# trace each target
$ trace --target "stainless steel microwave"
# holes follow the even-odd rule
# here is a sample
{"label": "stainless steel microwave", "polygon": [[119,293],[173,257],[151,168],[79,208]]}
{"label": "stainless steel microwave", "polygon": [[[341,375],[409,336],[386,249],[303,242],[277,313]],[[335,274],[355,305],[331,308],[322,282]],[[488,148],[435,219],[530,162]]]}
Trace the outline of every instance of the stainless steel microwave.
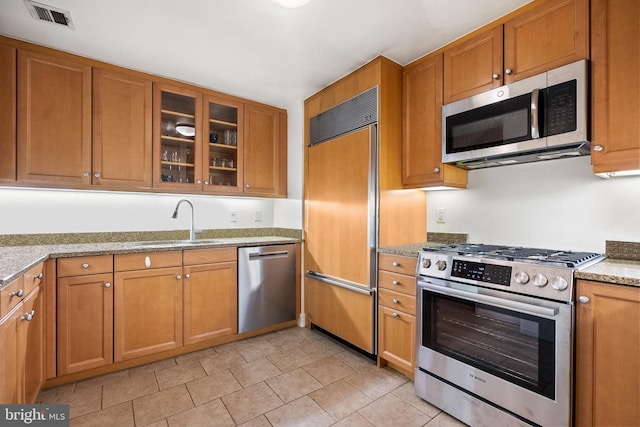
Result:
{"label": "stainless steel microwave", "polygon": [[476,95],[442,106],[442,162],[470,169],[586,155],[590,154],[590,143],[588,139],[588,97],[587,60],[577,62]]}

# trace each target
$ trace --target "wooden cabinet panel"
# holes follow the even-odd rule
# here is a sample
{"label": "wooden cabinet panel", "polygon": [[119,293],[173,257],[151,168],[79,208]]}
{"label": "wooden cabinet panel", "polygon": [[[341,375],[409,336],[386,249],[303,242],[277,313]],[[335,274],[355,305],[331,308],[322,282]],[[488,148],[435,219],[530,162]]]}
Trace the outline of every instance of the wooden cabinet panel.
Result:
{"label": "wooden cabinet panel", "polygon": [[16,170],[17,157],[16,124],[16,86],[17,82],[16,78],[17,58],[16,49],[11,46],[0,44],[0,123],[2,123],[2,131],[0,134],[0,151],[2,154],[0,157],[0,182],[15,182],[17,177]]}
{"label": "wooden cabinet panel", "polygon": [[111,273],[62,278],[58,279],[58,296],[57,300],[58,318],[58,339],[57,343],[58,365],[58,375],[64,375],[110,364],[113,360],[113,275]]}
{"label": "wooden cabinet panel", "polygon": [[592,130],[592,164],[594,173],[600,173],[640,169],[640,9],[636,0],[591,0],[591,7],[591,34]]}
{"label": "wooden cabinet panel", "polygon": [[95,274],[113,272],[113,255],[99,255],[97,256],[74,257],[70,258],[59,258],[57,261],[57,277],[62,277]]}
{"label": "wooden cabinet panel", "polygon": [[32,52],[19,50],[18,57],[18,179],[24,183],[37,183],[67,186],[90,185],[91,157],[91,67],[86,65],[69,60]]}
{"label": "wooden cabinet panel", "polygon": [[416,258],[396,255],[386,254],[378,254],[378,265],[379,269],[398,273],[412,276],[415,275],[416,269]]}
{"label": "wooden cabinet panel", "polygon": [[286,195],[286,170],[287,166],[286,155],[286,116],[276,109],[252,104],[246,104],[245,109],[244,171],[244,193],[255,195]]}
{"label": "wooden cabinet panel", "polygon": [[159,268],[172,267],[177,267],[182,265],[182,251],[170,251],[168,252],[138,253],[126,254],[116,254],[114,257],[114,271],[122,271]]}
{"label": "wooden cabinet panel", "polygon": [[415,365],[415,316],[384,306],[379,306],[378,317],[378,330],[379,348],[378,353],[379,357],[384,359],[403,369],[408,373],[412,373]]}
{"label": "wooden cabinet panel", "polygon": [[0,401],[4,404],[13,404],[22,403],[19,393],[18,378],[19,380],[19,370],[23,362],[18,359],[18,345],[18,329],[17,325],[22,314],[22,305],[14,310],[0,321],[0,347],[3,352],[0,358],[0,396]]}
{"label": "wooden cabinet panel", "polygon": [[44,368],[44,321],[45,317],[43,309],[43,300],[40,288],[36,288],[30,295],[26,297],[22,304],[21,317],[18,323],[18,360],[23,362],[22,369],[18,370],[20,376],[18,379],[19,387],[21,386],[20,394],[24,403],[30,404],[35,402],[45,379]]}
{"label": "wooden cabinet panel", "polygon": [[410,276],[382,270],[380,270],[378,277],[378,285],[379,289],[387,289],[398,292],[402,292],[402,293],[415,296],[416,287],[415,276]]}
{"label": "wooden cabinet panel", "polygon": [[0,318],[4,317],[7,314],[28,294],[25,290],[24,281],[24,276],[21,276],[15,280],[0,291]]}
{"label": "wooden cabinet panel", "polygon": [[114,361],[118,362],[177,348],[182,346],[183,309],[182,311],[182,267],[174,267],[122,272],[115,272],[114,277]]}
{"label": "wooden cabinet panel", "polygon": [[190,344],[218,337],[237,333],[237,262],[224,262],[215,264],[184,266],[184,344]]}
{"label": "wooden cabinet panel", "polygon": [[379,289],[379,304],[389,307],[393,309],[402,311],[409,314],[415,315],[416,307],[416,299],[414,295],[410,295],[386,289]]}
{"label": "wooden cabinet panel", "polygon": [[95,68],[93,72],[93,185],[133,188],[151,188],[152,168],[152,81],[132,75]]}
{"label": "wooden cabinet panel", "polygon": [[529,77],[551,69],[589,57],[589,7],[588,0],[550,0],[540,6],[518,15],[504,24],[504,65],[505,71],[504,82],[509,83]]}
{"label": "wooden cabinet panel", "polygon": [[622,286],[586,281],[578,281],[576,295],[588,297],[589,303],[577,303],[576,329],[576,426],[640,426],[640,371],[638,367],[638,357],[640,353],[640,288]]}
{"label": "wooden cabinet panel", "polygon": [[444,90],[443,103],[446,104],[498,87],[502,85],[502,65],[503,31],[502,26],[497,26],[482,33],[462,43],[449,48],[444,51]]}

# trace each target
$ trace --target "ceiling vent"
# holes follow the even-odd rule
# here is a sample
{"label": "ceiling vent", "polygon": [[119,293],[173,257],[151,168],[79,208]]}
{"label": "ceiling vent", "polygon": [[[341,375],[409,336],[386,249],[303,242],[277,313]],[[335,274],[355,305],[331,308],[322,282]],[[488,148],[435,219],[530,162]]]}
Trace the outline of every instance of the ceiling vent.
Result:
{"label": "ceiling vent", "polygon": [[75,29],[71,17],[70,12],[66,10],[28,0],[23,0],[32,17],[36,20],[46,21],[47,22],[64,26],[68,28]]}

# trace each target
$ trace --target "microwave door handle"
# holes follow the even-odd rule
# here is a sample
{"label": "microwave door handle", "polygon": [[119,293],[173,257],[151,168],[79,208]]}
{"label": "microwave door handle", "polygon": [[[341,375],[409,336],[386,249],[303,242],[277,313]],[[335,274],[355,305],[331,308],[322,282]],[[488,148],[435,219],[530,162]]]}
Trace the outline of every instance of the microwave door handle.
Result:
{"label": "microwave door handle", "polygon": [[540,89],[534,89],[531,94],[531,105],[530,109],[531,119],[531,135],[532,139],[536,139],[540,138],[539,115],[539,101]]}

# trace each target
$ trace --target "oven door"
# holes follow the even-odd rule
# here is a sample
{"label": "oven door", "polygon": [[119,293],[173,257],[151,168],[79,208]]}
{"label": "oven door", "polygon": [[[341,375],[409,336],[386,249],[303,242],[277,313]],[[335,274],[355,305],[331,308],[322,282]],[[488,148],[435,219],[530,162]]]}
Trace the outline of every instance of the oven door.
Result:
{"label": "oven door", "polygon": [[572,364],[572,305],[528,297],[436,279],[418,278],[417,335],[417,370],[523,419],[541,425],[570,425],[571,418],[572,384],[571,368]]}

